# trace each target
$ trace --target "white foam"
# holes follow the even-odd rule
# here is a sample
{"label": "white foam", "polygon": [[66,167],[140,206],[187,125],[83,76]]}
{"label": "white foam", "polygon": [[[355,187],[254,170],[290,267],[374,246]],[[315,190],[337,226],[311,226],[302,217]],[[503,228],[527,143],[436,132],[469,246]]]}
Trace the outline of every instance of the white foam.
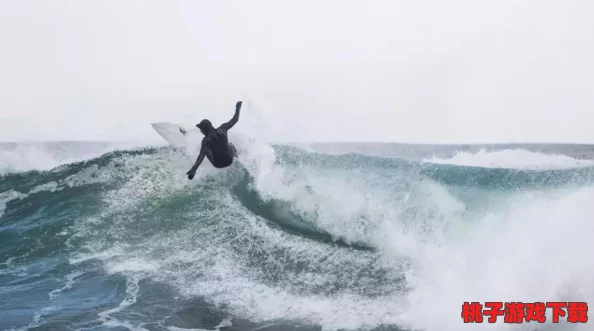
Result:
{"label": "white foam", "polygon": [[115,308],[106,310],[98,313],[99,319],[105,327],[109,327],[114,328],[123,327],[133,331],[150,331],[147,329],[142,327],[142,325],[135,325],[129,322],[120,320],[117,318],[112,316],[112,314],[117,313],[132,305],[137,301],[139,289],[139,279],[135,277],[127,277],[126,284],[126,295],[122,302]]}
{"label": "white foam", "polygon": [[26,143],[17,143],[13,146],[7,144],[0,147],[0,175],[9,173],[30,171],[35,170],[46,171],[62,165],[78,162],[90,159],[115,150],[140,147],[143,146],[133,143],[104,143],[100,144],[80,143]]}
{"label": "white foam", "polygon": [[100,183],[109,180],[114,173],[110,170],[115,167],[113,160],[107,166],[100,170],[97,165],[93,165],[80,171],[57,182],[53,181],[38,185],[26,193],[19,192],[14,190],[0,192],[0,217],[5,213],[6,205],[9,201],[22,199],[29,196],[29,195],[45,191],[53,192],[60,191],[67,187],[71,188],[96,183]]}
{"label": "white foam", "polygon": [[217,325],[211,329],[207,329],[193,328],[189,329],[185,328],[181,328],[173,326],[168,326],[167,329],[171,331],[211,331],[220,330],[220,328],[227,328],[233,326],[233,325],[230,318],[225,318]]}
{"label": "white foam", "polygon": [[[591,219],[594,209],[591,202],[594,197],[594,188],[585,188],[573,193],[557,192],[548,196],[527,194],[518,197],[505,209],[491,211],[475,221],[479,223],[467,237],[452,241],[417,256],[418,266],[409,279],[416,288],[408,298],[410,304],[402,322],[421,330],[503,330],[533,328],[538,326],[504,324],[502,320],[494,324],[463,324],[461,317],[462,304],[466,301],[541,302],[564,301],[575,301],[592,302],[594,298],[594,284],[591,280],[594,275],[594,260],[587,258],[586,252],[594,251],[594,242],[590,239],[594,233],[594,224]],[[593,325],[550,325],[551,316],[548,310],[548,326],[553,330],[589,329]]]}
{"label": "white foam", "polygon": [[[396,177],[386,177],[384,173],[374,173],[374,168],[365,174],[339,169],[323,170],[297,166],[293,167],[276,164],[274,150],[265,145],[255,144],[250,151],[251,153],[244,162],[253,176],[255,188],[264,200],[277,199],[288,202],[291,208],[307,220],[311,220],[317,229],[352,243],[363,243],[379,249],[402,253],[417,251],[424,240],[438,240],[434,237],[429,239],[427,231],[433,231],[433,235],[437,235],[443,225],[435,218],[443,218],[445,214],[452,219],[464,210],[464,206],[439,185],[427,181],[407,191],[394,190],[403,179]],[[414,215],[409,212],[414,209],[418,211]]]}
{"label": "white foam", "polygon": [[0,218],[4,213],[6,208],[6,204],[11,201],[14,200],[21,199],[27,196],[27,195],[17,191],[11,190],[3,192],[0,193]]}
{"label": "white foam", "polygon": [[432,163],[494,168],[506,168],[515,169],[538,170],[565,169],[594,166],[594,160],[582,160],[563,155],[556,155],[533,152],[521,149],[509,149],[498,151],[487,151],[483,149],[476,153],[459,152],[449,159],[441,159],[435,156],[431,158],[423,160],[423,162]]}
{"label": "white foam", "polygon": [[39,185],[32,189],[28,194],[32,194],[37,193],[44,191],[54,192],[59,191],[61,191],[64,187],[59,184],[58,182],[53,181],[43,184]]}

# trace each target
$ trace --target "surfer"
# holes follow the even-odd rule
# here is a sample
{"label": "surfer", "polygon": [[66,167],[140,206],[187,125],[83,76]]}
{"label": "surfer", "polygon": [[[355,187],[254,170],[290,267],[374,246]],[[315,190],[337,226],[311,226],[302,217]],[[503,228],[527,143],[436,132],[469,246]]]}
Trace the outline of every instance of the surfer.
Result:
{"label": "surfer", "polygon": [[[228,140],[227,131],[233,127],[238,122],[242,101],[238,101],[236,104],[235,114],[229,122],[221,124],[216,130],[213,126],[211,122],[207,119],[202,120],[199,124],[196,125],[204,135],[201,145],[200,153],[195,163],[187,173],[189,181],[193,179],[197,169],[204,159],[205,155],[215,168],[224,168],[229,166],[233,163],[233,159],[237,156],[237,152],[233,144],[229,143]],[[179,130],[184,134],[186,134],[185,130],[181,129]]]}

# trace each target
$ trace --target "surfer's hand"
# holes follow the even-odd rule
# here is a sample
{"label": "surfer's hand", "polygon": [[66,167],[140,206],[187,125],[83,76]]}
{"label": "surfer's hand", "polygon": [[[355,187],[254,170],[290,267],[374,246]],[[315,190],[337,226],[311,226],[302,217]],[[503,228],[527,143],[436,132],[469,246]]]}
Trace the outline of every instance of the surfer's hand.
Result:
{"label": "surfer's hand", "polygon": [[195,169],[194,167],[190,169],[187,173],[188,179],[191,180],[194,178],[196,171],[196,167]]}
{"label": "surfer's hand", "polygon": [[182,134],[185,135],[187,134],[187,131],[180,127],[180,129],[179,129]]}
{"label": "surfer's hand", "polygon": [[242,101],[238,101],[236,104],[236,111],[239,111],[242,105]]}

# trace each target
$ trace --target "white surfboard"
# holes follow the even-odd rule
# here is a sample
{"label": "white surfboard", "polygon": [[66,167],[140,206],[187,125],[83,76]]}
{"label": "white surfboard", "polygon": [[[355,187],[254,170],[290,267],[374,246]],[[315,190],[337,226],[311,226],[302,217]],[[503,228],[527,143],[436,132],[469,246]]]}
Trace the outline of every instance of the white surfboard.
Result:
{"label": "white surfboard", "polygon": [[[190,133],[189,130],[184,129],[183,127],[177,124],[171,123],[161,122],[163,123],[152,123],[151,125],[157,132],[160,135],[168,142],[172,145],[178,147],[187,146],[187,137]],[[182,129],[188,133],[184,134],[179,130]]]}

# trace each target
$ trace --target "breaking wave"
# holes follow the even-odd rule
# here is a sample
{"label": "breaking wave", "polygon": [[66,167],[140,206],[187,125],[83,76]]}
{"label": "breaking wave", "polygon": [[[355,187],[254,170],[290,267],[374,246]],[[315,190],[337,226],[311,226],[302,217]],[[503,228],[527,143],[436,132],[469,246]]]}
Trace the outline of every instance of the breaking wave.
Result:
{"label": "breaking wave", "polygon": [[[6,302],[0,315],[1,329],[85,329],[121,327],[133,330],[233,329],[291,329],[297,327],[331,330],[406,330],[508,329],[522,327],[502,323],[463,325],[460,314],[463,301],[586,301],[594,299],[594,263],[582,253],[593,250],[594,170],[589,164],[558,156],[545,157],[521,151],[455,156],[451,159],[416,162],[356,154],[328,155],[286,146],[269,146],[246,140],[240,143],[241,161],[222,171],[204,163],[193,182],[184,177],[195,156],[187,151],[166,147],[117,150],[55,167],[4,173],[0,178],[0,301]],[[534,329],[576,329],[584,325],[529,325]],[[493,159],[525,159],[511,168]]]}

